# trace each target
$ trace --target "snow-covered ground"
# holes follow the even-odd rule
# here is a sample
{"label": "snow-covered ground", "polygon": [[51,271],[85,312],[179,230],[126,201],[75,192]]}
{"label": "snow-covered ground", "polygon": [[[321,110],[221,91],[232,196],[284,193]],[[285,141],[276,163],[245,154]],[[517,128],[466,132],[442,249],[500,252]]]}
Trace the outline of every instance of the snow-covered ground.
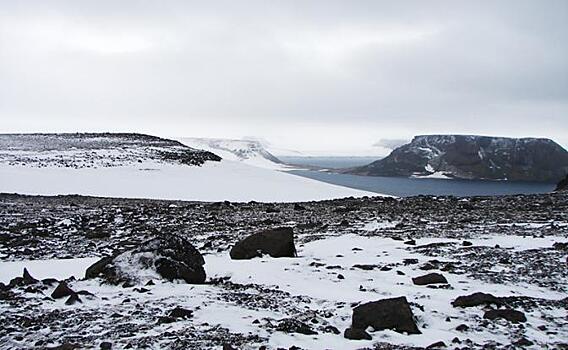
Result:
{"label": "snow-covered ground", "polygon": [[[232,261],[227,252],[205,255],[207,275],[211,277],[230,277],[230,281],[244,285],[253,283],[290,294],[279,302],[286,303],[299,297],[296,307],[304,312],[292,316],[284,306],[280,311],[250,308],[242,304],[226,300],[221,296],[225,291],[216,285],[193,285],[159,282],[154,286],[147,286],[149,293],[140,293],[130,288],[108,286],[92,280],[72,282],[74,290],[86,290],[94,294],[94,298],[84,298],[84,304],[69,306],[60,301],[42,303],[39,307],[47,310],[92,309],[108,314],[115,312],[122,313],[128,306],[124,300],[150,307],[166,308],[175,304],[195,311],[191,320],[160,326],[159,332],[202,324],[217,324],[235,333],[245,334],[252,333],[268,339],[271,348],[298,346],[304,349],[357,349],[381,341],[397,344],[426,346],[440,340],[450,345],[455,337],[468,338],[477,343],[497,342],[508,345],[511,335],[506,322],[495,322],[491,327],[483,326],[483,307],[455,308],[450,305],[456,297],[480,291],[498,296],[524,296],[551,299],[563,299],[565,294],[532,285],[510,285],[486,283],[463,275],[444,273],[451,288],[430,288],[413,284],[411,278],[426,273],[418,269],[418,264],[399,265],[405,259],[418,259],[421,263],[431,258],[417,253],[402,242],[380,237],[363,237],[355,235],[342,235],[308,243],[298,248],[299,257],[274,259],[266,257],[245,261]],[[319,322],[326,322],[342,331],[351,325],[352,303],[364,302],[405,295],[411,304],[422,335],[407,335],[388,330],[372,332],[373,341],[356,341],[345,339],[342,334],[322,333],[315,335],[292,334],[270,330],[264,326],[269,322],[291,316],[303,320],[313,310],[331,310],[332,316]],[[71,276],[82,277],[89,258],[58,261],[0,262],[0,282],[20,275],[25,266],[35,278]],[[525,324],[527,336],[539,346],[568,339],[568,329],[554,328],[555,321],[561,323],[567,316],[566,309],[524,310],[528,320]],[[375,264],[397,266],[388,272],[375,269],[370,271],[354,268],[354,264]],[[532,248],[548,247],[553,239],[532,242]],[[479,240],[490,244],[503,241],[502,236],[488,237]],[[459,324],[467,324],[473,330],[461,334],[455,330]],[[417,244],[436,243],[443,239],[427,238],[418,240]],[[252,297],[259,292],[252,287],[243,293]],[[548,330],[554,330],[554,334],[540,330],[538,326],[546,326]],[[523,249],[525,244],[513,245],[513,249]],[[103,319],[98,327],[105,328]],[[250,349],[259,347],[251,344]],[[65,266],[63,274],[60,266]]]}
{"label": "snow-covered ground", "polygon": [[47,167],[43,168],[0,164],[0,192],[10,193],[51,195],[68,194],[114,197],[214,201],[235,201],[246,202],[251,200],[269,202],[286,202],[319,200],[346,197],[374,196],[378,194],[329,184],[273,170],[251,166],[237,161],[223,160],[219,162],[208,161],[200,167],[152,162],[147,162],[115,167],[87,168],[78,169],[62,167]]}

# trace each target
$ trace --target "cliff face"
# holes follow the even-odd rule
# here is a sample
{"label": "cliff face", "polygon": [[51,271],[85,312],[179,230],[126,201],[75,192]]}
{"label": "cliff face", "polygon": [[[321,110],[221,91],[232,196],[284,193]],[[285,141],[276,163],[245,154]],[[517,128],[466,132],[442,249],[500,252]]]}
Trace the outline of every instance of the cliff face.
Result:
{"label": "cliff face", "polygon": [[459,135],[425,135],[415,137],[411,142],[396,149],[387,157],[362,167],[351,169],[350,173],[361,175],[378,176],[429,176],[434,174],[463,179],[482,179],[524,181],[557,182],[568,172],[568,152],[552,140],[532,138],[513,138]]}
{"label": "cliff face", "polygon": [[555,191],[568,191],[568,175],[565,175],[567,176],[558,183],[556,188]]}

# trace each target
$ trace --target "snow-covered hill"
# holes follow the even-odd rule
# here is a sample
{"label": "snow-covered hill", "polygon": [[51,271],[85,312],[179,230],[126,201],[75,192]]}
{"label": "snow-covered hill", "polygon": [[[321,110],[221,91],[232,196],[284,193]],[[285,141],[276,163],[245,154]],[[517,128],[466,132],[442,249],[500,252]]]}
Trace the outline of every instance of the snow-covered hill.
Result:
{"label": "snow-covered hill", "polygon": [[272,169],[281,169],[285,167],[282,161],[272,154],[258,141],[253,140],[235,139],[203,138],[179,138],[180,142],[190,147],[206,150],[214,153],[220,155],[223,159],[242,162],[249,165]]}
{"label": "snow-covered hill", "polygon": [[251,166],[239,161],[220,159],[216,154],[187,147],[177,142],[144,135],[122,134],[38,134],[34,135],[0,135],[0,192],[43,195],[76,194],[113,197],[192,200],[207,201],[245,201],[284,202],[319,200],[355,196],[371,196],[376,194],[328,184],[269,169]]}

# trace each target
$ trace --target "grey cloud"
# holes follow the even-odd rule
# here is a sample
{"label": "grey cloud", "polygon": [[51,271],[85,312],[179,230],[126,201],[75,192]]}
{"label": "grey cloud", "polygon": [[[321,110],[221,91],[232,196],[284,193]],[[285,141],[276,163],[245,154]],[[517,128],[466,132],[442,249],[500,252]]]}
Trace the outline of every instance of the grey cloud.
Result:
{"label": "grey cloud", "polygon": [[449,1],[295,1],[277,2],[255,1],[172,1],[162,2],[140,1],[31,1],[21,2],[3,1],[0,9],[0,117],[3,131],[74,130],[132,130],[164,134],[229,137],[254,134],[291,148],[315,147],[314,137],[328,146],[328,139],[339,138],[350,131],[349,144],[336,143],[337,147],[356,148],[382,138],[409,138],[414,134],[453,132],[522,136],[546,136],[568,145],[568,46],[564,43],[568,28],[568,1],[490,1],[475,2]]}

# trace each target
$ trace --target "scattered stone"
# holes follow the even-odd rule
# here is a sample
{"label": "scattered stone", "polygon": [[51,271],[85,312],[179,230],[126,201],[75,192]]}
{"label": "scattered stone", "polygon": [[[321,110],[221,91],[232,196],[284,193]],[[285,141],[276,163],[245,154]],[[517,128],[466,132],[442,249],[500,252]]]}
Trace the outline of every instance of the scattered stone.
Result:
{"label": "scattered stone", "polygon": [[526,338],[525,337],[521,337],[520,339],[512,343],[512,345],[519,347],[525,347],[534,345],[534,343]]}
{"label": "scattered stone", "polygon": [[427,346],[426,349],[433,349],[446,348],[447,346],[443,341],[439,341],[437,342]]}
{"label": "scattered stone", "polygon": [[176,318],[169,316],[159,316],[158,319],[157,323],[160,324],[167,324],[176,322],[177,320]]}
{"label": "scattered stone", "polygon": [[182,318],[187,319],[192,317],[193,315],[193,311],[181,307],[177,307],[170,311],[169,316],[171,317],[178,318]]}
{"label": "scattered stone", "polygon": [[274,258],[283,257],[296,257],[296,249],[294,243],[294,238],[293,229],[289,227],[283,227],[264,231],[253,234],[238,242],[232,248],[230,252],[231,259],[250,259],[261,256],[265,253]]}
{"label": "scattered stone", "polygon": [[412,246],[416,245],[416,241],[412,239],[412,240],[405,241],[404,244],[409,245],[414,245]]}
{"label": "scattered stone", "polygon": [[364,270],[369,271],[375,269],[379,267],[379,265],[375,264],[356,264],[352,266],[352,268]]}
{"label": "scattered stone", "polygon": [[352,323],[352,328],[365,329],[370,325],[376,330],[392,329],[400,333],[417,334],[421,334],[415,322],[413,314],[405,297],[399,297],[395,298],[385,299],[359,305],[353,310]]}
{"label": "scattered stone", "polygon": [[296,319],[289,318],[280,320],[275,330],[281,331],[285,333],[298,333],[308,335],[312,335],[319,334],[310,327],[310,326]]}
{"label": "scattered stone", "polygon": [[483,318],[491,320],[500,319],[504,319],[514,323],[525,322],[527,321],[526,317],[523,312],[511,309],[493,309],[486,312],[483,316]]}
{"label": "scattered stone", "polygon": [[34,284],[38,282],[38,280],[32,277],[28,271],[27,268],[24,268],[23,273],[23,282],[25,285]]}
{"label": "scattered stone", "polygon": [[429,274],[413,278],[412,279],[413,283],[416,285],[420,285],[441,284],[447,284],[448,282],[444,276],[438,273],[431,273]]}
{"label": "scattered stone", "polygon": [[415,258],[407,258],[403,259],[403,264],[405,265],[409,265],[418,264],[419,260]]}
{"label": "scattered stone", "polygon": [[339,329],[337,327],[330,325],[328,325],[324,327],[323,330],[325,333],[332,333],[337,335],[341,333]]}
{"label": "scattered stone", "polygon": [[457,331],[464,332],[469,330],[469,326],[468,326],[464,324],[461,324],[456,327],[456,329]]}
{"label": "scattered stone", "polygon": [[486,305],[493,304],[500,305],[501,303],[500,299],[492,295],[487,293],[478,292],[470,295],[460,296],[453,301],[452,304],[455,307],[472,307],[482,305]]}
{"label": "scattered stone", "polygon": [[344,337],[347,339],[356,340],[372,340],[372,336],[364,330],[362,329],[350,327],[346,329],[344,333]]}
{"label": "scattered stone", "polygon": [[76,294],[72,289],[68,287],[67,283],[65,281],[61,281],[59,284],[52,293],[51,297],[55,299],[58,299],[70,296],[74,294]]}

